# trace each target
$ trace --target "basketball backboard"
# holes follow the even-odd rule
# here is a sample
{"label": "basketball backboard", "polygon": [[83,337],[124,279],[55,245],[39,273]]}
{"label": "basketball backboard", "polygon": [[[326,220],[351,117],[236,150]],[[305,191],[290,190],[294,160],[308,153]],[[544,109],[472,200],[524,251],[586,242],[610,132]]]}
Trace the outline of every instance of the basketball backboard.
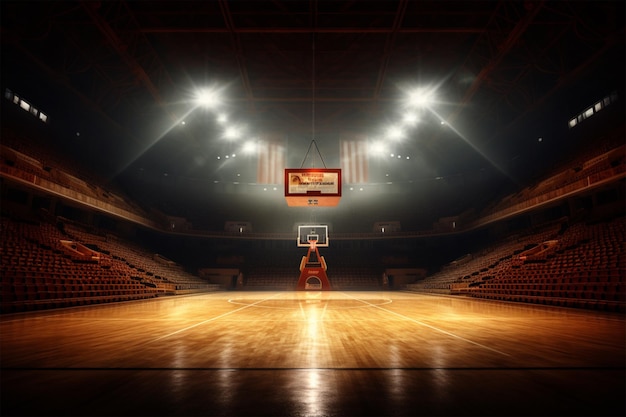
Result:
{"label": "basketball backboard", "polygon": [[298,225],[297,247],[311,247],[311,241],[315,241],[315,245],[319,247],[329,247],[328,225]]}

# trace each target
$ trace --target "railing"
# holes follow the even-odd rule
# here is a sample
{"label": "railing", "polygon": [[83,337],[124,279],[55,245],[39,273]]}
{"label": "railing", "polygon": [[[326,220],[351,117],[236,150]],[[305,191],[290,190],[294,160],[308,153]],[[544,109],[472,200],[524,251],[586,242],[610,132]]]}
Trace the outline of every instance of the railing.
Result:
{"label": "railing", "polygon": [[[332,239],[337,240],[360,240],[410,238],[451,234],[472,230],[502,219],[516,215],[547,204],[553,203],[573,195],[626,177],[626,164],[621,164],[589,175],[583,178],[512,205],[481,217],[465,225],[459,224],[456,229],[447,231],[426,230],[418,231],[396,232],[342,233],[333,234]],[[198,230],[172,231],[162,222],[137,214],[96,198],[41,177],[31,172],[27,172],[5,164],[0,164],[0,176],[52,193],[129,221],[169,234],[195,235],[199,236],[235,239],[258,240],[296,240],[296,232],[284,233],[264,233]]]}
{"label": "railing", "polygon": [[19,182],[71,200],[130,221],[155,229],[160,229],[160,226],[154,221],[93,197],[84,194],[78,191],[73,190],[29,172],[25,172],[16,168],[2,164],[0,167],[0,176],[14,180]]}

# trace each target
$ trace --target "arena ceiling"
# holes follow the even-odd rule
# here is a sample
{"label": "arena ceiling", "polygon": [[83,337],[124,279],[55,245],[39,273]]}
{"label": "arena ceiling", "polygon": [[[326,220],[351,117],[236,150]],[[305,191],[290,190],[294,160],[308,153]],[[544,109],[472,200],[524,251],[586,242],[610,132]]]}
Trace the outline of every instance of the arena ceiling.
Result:
{"label": "arena ceiling", "polygon": [[[414,182],[443,179],[488,172],[510,179],[520,174],[513,171],[552,157],[563,146],[562,127],[587,105],[624,84],[624,4],[620,1],[319,1],[6,1],[2,2],[2,56],[3,86],[29,97],[66,128],[69,136],[81,132],[78,150],[97,165],[103,165],[112,177],[140,171],[199,180],[256,183],[243,166],[228,172],[216,158],[237,152],[242,142],[223,140],[225,125],[217,120],[218,113],[227,115],[230,126],[239,126],[247,137],[278,133],[288,138],[288,166],[300,167],[313,139],[326,165],[337,166],[341,134],[349,132],[365,135],[370,140],[383,137],[391,127],[403,127],[402,138],[387,143],[391,153],[412,157],[394,174],[399,181]],[[418,89],[432,93],[433,102],[419,110],[419,124],[408,127],[403,120],[410,96]],[[219,111],[198,108],[194,101],[197,91],[208,88],[220,93]],[[371,183],[385,183],[393,168],[383,161],[372,166]]]}

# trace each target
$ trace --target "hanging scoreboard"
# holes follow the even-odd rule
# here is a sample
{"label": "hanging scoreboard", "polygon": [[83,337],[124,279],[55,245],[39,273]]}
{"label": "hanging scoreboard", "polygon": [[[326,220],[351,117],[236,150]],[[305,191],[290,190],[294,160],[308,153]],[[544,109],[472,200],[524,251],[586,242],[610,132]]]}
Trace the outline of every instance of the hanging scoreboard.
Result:
{"label": "hanging scoreboard", "polygon": [[285,169],[285,198],[289,206],[337,206],[341,198],[341,169],[313,168],[302,168],[298,169]]}

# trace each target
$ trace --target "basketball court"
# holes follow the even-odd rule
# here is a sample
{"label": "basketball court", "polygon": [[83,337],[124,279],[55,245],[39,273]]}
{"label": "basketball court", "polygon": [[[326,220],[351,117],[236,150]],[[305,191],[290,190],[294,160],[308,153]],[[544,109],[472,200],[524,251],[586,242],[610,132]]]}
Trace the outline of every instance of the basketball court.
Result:
{"label": "basketball court", "polygon": [[340,292],[336,291],[240,292],[233,291],[174,297],[4,316],[0,318],[2,403],[2,415],[279,415],[302,416],[418,415],[624,415],[625,384],[625,321],[623,315],[401,292]]}

